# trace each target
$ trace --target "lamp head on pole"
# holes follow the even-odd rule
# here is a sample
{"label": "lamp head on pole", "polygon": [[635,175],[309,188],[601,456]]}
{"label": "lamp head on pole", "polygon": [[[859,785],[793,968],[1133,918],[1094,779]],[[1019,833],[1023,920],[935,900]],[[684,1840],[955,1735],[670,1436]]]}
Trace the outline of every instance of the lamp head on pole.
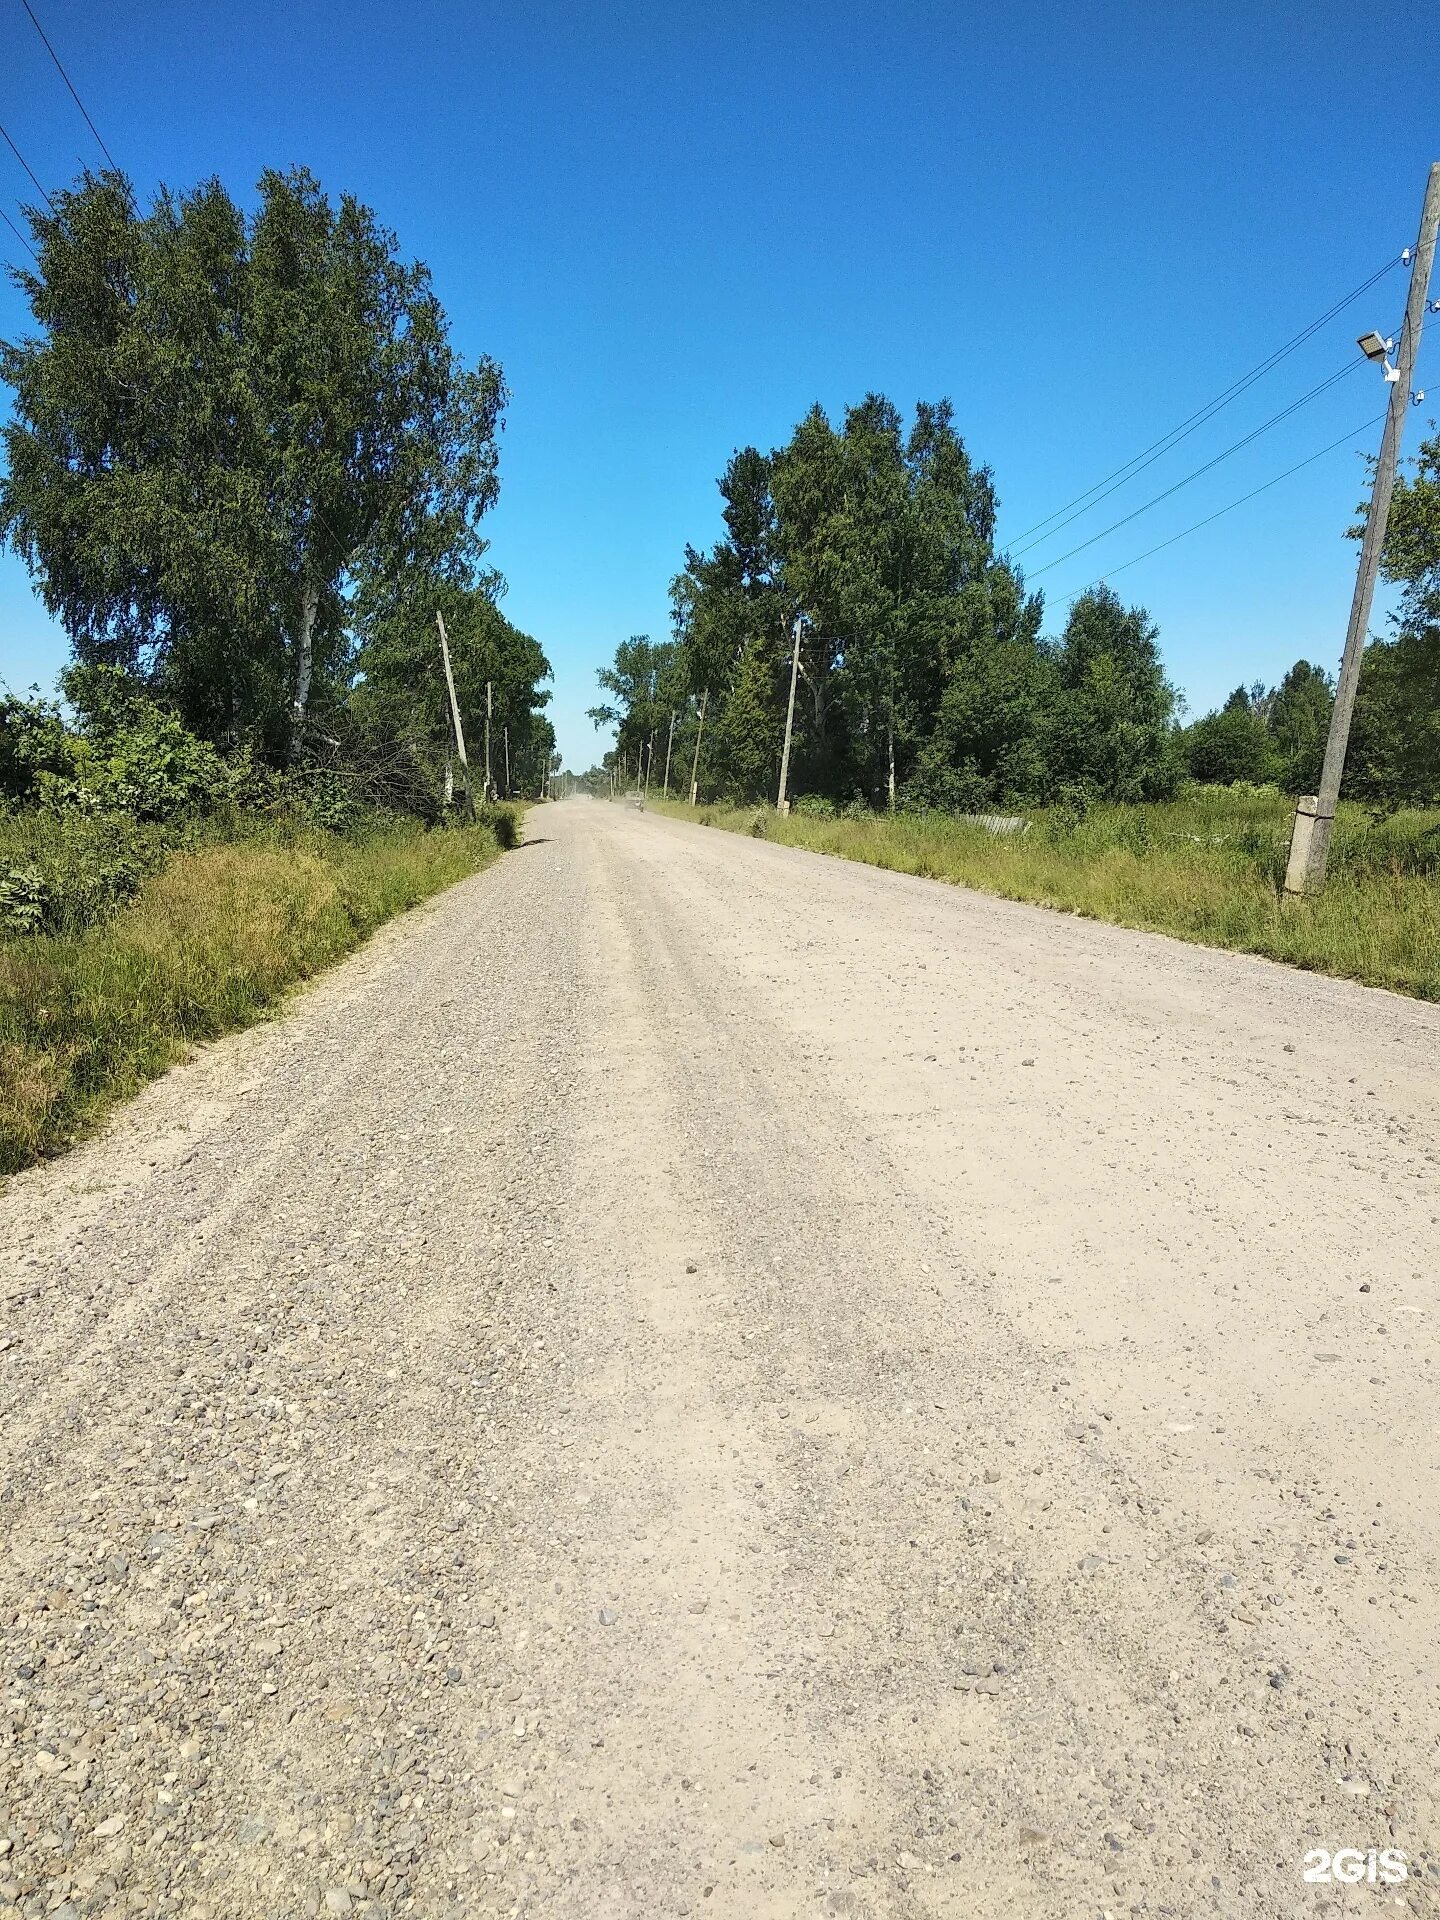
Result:
{"label": "lamp head on pole", "polygon": [[1394,349],[1394,340],[1385,338],[1373,330],[1358,338],[1357,345],[1368,360],[1382,363],[1387,383],[1393,383],[1399,380],[1399,370],[1389,362],[1388,353]]}

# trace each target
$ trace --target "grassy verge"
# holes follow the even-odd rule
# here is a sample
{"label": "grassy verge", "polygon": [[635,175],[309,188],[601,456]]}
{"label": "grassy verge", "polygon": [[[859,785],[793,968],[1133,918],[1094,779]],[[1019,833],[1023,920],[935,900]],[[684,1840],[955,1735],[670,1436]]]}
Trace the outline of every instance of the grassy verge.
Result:
{"label": "grassy verge", "polygon": [[357,839],[316,832],[211,845],[175,854],[142,881],[131,903],[107,919],[76,933],[0,940],[0,1175],[73,1143],[113,1104],[184,1056],[193,1045],[253,1022],[291,986],[353,950],[381,923],[495,859],[500,844],[491,826],[427,831],[413,824],[395,824]]}
{"label": "grassy verge", "polygon": [[979,826],[944,814],[818,818],[799,811],[783,819],[772,810],[660,803],[660,809],[676,817],[1126,925],[1170,934],[1198,943],[1244,951],[1433,1000],[1440,1000],[1440,814],[1402,814],[1374,824],[1360,808],[1345,809],[1337,825],[1330,884],[1318,899],[1281,903],[1279,895],[1290,817],[1289,804],[1278,795],[1207,790],[1169,805],[1097,808],[1082,820],[1037,813],[1023,836],[997,838]]}

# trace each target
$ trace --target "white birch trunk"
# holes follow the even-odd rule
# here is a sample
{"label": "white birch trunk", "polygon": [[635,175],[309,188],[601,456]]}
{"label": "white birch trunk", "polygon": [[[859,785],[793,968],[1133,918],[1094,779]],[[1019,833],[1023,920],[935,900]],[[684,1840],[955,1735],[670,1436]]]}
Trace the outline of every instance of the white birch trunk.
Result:
{"label": "white birch trunk", "polygon": [[296,649],[296,676],[292,715],[291,758],[297,754],[306,714],[313,673],[313,631],[318,612],[318,590],[308,582],[303,591]]}

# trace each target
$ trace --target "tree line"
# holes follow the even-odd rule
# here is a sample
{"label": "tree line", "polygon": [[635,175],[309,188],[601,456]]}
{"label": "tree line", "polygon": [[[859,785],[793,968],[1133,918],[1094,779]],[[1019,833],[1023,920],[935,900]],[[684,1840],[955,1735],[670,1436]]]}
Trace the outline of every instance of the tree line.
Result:
{"label": "tree line", "polygon": [[[776,797],[796,623],[801,633],[789,790],[843,804],[972,810],[1166,799],[1186,780],[1273,783],[1294,794],[1315,789],[1334,695],[1329,675],[1302,658],[1275,688],[1242,687],[1218,710],[1184,726],[1179,695],[1164,672],[1155,620],[1101,583],[1075,598],[1059,631],[1046,633],[1044,600],[996,543],[995,476],[966,451],[948,402],[920,403],[907,421],[888,399],[872,393],[834,424],[817,404],[777,451],[738,450],[719,479],[724,535],[709,549],[689,548],[671,587],[672,637],[630,636],[598,676],[604,697],[589,717],[616,731],[604,768],[663,784],[660,755],[670,759],[669,785],[688,792],[693,767],[700,795],[747,801]],[[1384,563],[1404,593],[1395,635],[1369,646],[1356,713],[1347,792],[1383,805],[1440,803],[1440,437],[1398,487]]]}
{"label": "tree line", "polygon": [[402,258],[396,237],[351,195],[333,201],[307,171],[265,172],[248,211],[214,178],[182,194],[162,189],[145,212],[123,173],[90,174],[28,215],[38,265],[13,272],[36,324],[27,338],[0,344],[0,373],[14,392],[0,492],[0,533],[24,558],[48,609],[65,625],[76,670],[66,684],[77,702],[104,667],[163,705],[198,739],[278,768],[318,763],[372,775],[392,797],[424,808],[443,787],[450,729],[435,623],[437,609],[449,622],[460,703],[476,731],[491,683],[494,740],[509,747],[511,786],[538,790],[554,760],[544,651],[499,610],[504,586],[478,528],[498,492],[498,440],[508,395],[501,368],[489,358],[463,364],[425,266]]}

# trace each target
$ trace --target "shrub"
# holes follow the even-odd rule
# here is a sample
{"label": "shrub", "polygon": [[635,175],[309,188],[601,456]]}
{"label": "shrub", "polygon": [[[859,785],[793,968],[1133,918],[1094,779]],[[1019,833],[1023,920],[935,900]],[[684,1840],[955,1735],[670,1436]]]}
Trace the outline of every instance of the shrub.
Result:
{"label": "shrub", "polygon": [[140,825],[127,816],[43,809],[0,819],[0,934],[11,936],[72,933],[106,916],[133,896],[146,875],[161,863],[169,840],[160,829]]}
{"label": "shrub", "polygon": [[35,804],[39,797],[39,783],[42,776],[65,778],[74,774],[76,738],[66,727],[57,705],[37,699],[27,700],[8,694],[0,697],[0,800],[20,805]]}
{"label": "shrub", "polygon": [[504,851],[512,850],[518,845],[520,836],[521,809],[511,803],[495,802],[477,806],[477,825],[487,828],[493,835],[498,846]]}

